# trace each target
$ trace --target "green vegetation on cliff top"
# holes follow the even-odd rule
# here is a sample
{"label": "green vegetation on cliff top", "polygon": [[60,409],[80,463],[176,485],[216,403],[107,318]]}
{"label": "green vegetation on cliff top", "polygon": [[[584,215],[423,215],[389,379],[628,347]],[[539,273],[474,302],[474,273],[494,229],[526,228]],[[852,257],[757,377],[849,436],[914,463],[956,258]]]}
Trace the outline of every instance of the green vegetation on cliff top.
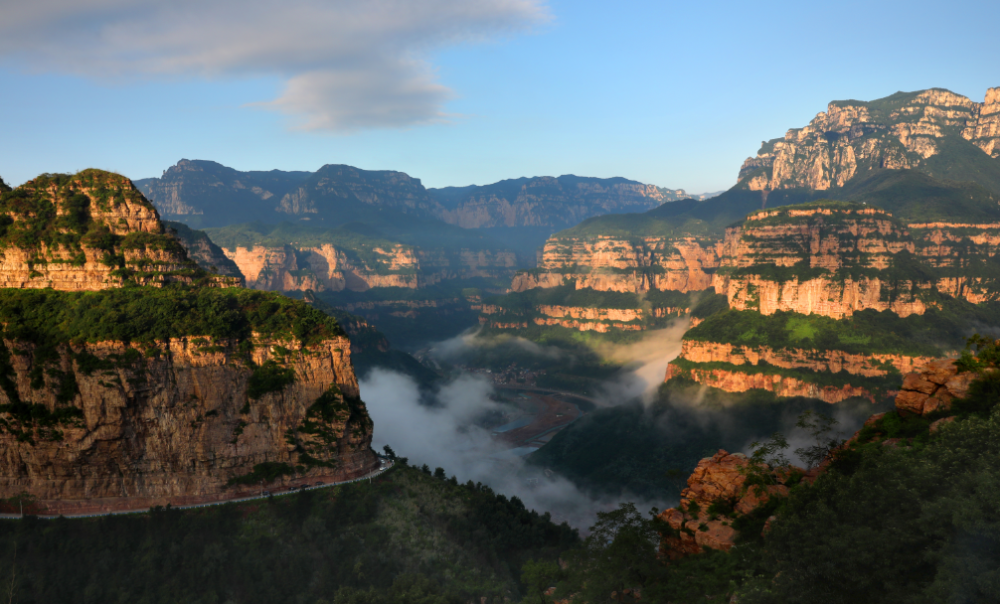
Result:
{"label": "green vegetation on cliff top", "polygon": [[976,305],[963,300],[942,297],[939,308],[928,308],[924,314],[901,317],[890,311],[863,310],[840,320],[816,314],[807,315],[781,311],[766,316],[754,311],[727,310],[713,315],[685,333],[685,340],[726,343],[754,348],[765,346],[775,349],[802,349],[823,352],[837,350],[853,354],[892,354],[914,356],[938,356],[961,349],[968,337],[984,325],[1000,325],[1000,302],[988,302]]}
{"label": "green vegetation on cliff top", "polygon": [[297,339],[307,346],[344,333],[334,319],[302,302],[293,300],[276,293],[234,288],[209,288],[171,286],[163,288],[135,287],[88,292],[66,292],[50,290],[0,289],[0,321],[6,325],[4,332],[6,338],[37,343],[47,343],[116,341],[148,343],[186,336],[206,336],[218,339],[230,338],[247,340],[256,332],[266,337]]}

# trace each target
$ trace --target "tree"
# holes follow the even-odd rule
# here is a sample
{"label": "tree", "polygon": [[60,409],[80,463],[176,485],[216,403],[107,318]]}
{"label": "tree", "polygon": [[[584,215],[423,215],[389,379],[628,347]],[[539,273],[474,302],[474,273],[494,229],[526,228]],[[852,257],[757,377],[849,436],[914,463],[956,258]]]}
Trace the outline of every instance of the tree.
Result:
{"label": "tree", "polygon": [[556,562],[530,559],[522,567],[521,582],[526,586],[527,594],[523,602],[534,604],[545,604],[553,601],[544,593],[559,581],[564,578],[565,574]]}
{"label": "tree", "polygon": [[566,597],[578,591],[580,601],[596,602],[605,601],[614,594],[619,602],[624,601],[624,590],[640,588],[664,578],[665,569],[656,556],[660,538],[651,521],[638,512],[634,503],[622,503],[616,511],[598,513],[598,520],[580,548],[568,556],[573,576],[560,591],[560,597]]}
{"label": "tree", "polygon": [[817,466],[825,460],[833,450],[837,448],[844,442],[840,433],[834,433],[833,429],[839,422],[831,416],[809,410],[799,416],[796,426],[808,431],[815,440],[815,445],[796,449],[795,454],[807,464],[807,470]]}
{"label": "tree", "polygon": [[387,444],[382,447],[386,454],[390,459],[394,460],[396,459],[396,455],[393,449]]}

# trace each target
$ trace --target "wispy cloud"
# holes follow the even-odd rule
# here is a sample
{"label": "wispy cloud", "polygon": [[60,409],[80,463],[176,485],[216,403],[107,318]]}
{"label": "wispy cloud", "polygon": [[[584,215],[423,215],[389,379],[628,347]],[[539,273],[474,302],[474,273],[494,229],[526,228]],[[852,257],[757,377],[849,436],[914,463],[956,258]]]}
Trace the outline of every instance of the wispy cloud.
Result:
{"label": "wispy cloud", "polygon": [[293,116],[300,128],[344,132],[383,127],[401,127],[447,119],[443,106],[455,93],[439,82],[428,56],[432,51],[457,44],[476,43],[525,32],[551,18],[543,0],[178,0],[163,2],[159,0],[0,0],[0,56],[8,65],[28,70],[72,74],[95,80],[178,77],[215,78],[277,76],[285,82],[284,92],[276,99],[247,99],[250,103]]}

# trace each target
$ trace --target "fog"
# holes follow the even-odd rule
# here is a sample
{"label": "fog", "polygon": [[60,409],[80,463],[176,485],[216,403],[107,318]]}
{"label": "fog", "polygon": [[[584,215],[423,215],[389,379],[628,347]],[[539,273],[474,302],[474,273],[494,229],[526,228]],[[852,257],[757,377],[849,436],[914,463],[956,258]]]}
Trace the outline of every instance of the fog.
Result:
{"label": "fog", "polygon": [[[422,391],[410,376],[377,367],[360,379],[362,398],[366,401],[375,426],[373,446],[378,450],[388,443],[400,457],[407,457],[411,465],[443,468],[461,482],[481,482],[506,495],[519,497],[527,507],[583,530],[594,523],[598,511],[614,509],[620,502],[633,501],[642,510],[671,507],[676,501],[647,501],[625,491],[616,497],[595,498],[565,478],[553,473],[543,474],[540,468],[526,465],[525,459],[509,453],[510,444],[494,440],[489,430],[476,426],[476,420],[505,408],[493,399],[494,385],[485,375],[462,373],[432,392]],[[681,442],[695,434],[713,435],[710,440],[731,451],[752,452],[752,442],[767,440],[771,433],[756,434],[743,412],[731,413],[718,404],[703,405],[706,387],[672,390],[667,401],[650,411],[669,364],[681,351],[681,338],[688,325],[686,318],[665,329],[652,331],[635,344],[602,344],[594,350],[603,358],[624,365],[625,369],[602,385],[592,398],[607,407],[642,400],[665,440]],[[484,347],[513,346],[536,357],[559,362],[573,363],[571,355],[561,348],[539,345],[517,337],[481,338],[476,331],[434,345],[430,357],[461,364],[464,356]],[[784,453],[794,464],[805,465],[794,454],[795,449],[816,444],[809,432],[794,426],[800,413],[816,404],[789,403],[774,420],[774,427],[786,435],[791,447]],[[867,406],[839,404],[828,410],[840,421],[834,431],[849,436],[873,410]]]}
{"label": "fog", "polygon": [[564,521],[584,531],[596,521],[596,512],[614,509],[623,501],[634,501],[645,511],[654,505],[666,507],[664,502],[648,502],[626,493],[618,497],[593,498],[565,479],[555,474],[547,476],[532,468],[531,475],[537,479],[530,482],[524,472],[525,462],[523,458],[504,453],[510,446],[493,440],[489,431],[475,425],[476,418],[500,407],[490,396],[494,392],[492,382],[481,376],[466,373],[447,383],[431,394],[422,393],[414,380],[398,372],[376,368],[360,379],[361,392],[375,425],[373,447],[380,449],[388,443],[399,457],[407,457],[412,466],[440,467],[463,483],[469,481],[485,483],[499,493],[520,498],[529,509],[550,513],[556,522]]}

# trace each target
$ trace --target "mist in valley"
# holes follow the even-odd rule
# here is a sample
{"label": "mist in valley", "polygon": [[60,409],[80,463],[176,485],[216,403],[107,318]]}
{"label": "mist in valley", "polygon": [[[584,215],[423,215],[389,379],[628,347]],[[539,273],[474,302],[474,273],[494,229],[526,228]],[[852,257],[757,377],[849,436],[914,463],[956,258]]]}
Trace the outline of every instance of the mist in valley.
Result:
{"label": "mist in valley", "polygon": [[[431,346],[427,358],[453,370],[450,378],[433,390],[422,389],[409,375],[382,368],[372,369],[360,379],[361,392],[375,423],[374,446],[378,450],[387,444],[414,466],[440,467],[460,481],[482,482],[502,494],[518,497],[529,508],[584,530],[595,522],[597,512],[613,509],[621,502],[634,501],[641,510],[672,507],[683,484],[670,484],[675,496],[634,493],[627,487],[601,489],[585,477],[568,478],[557,471],[545,471],[547,464],[530,462],[510,452],[512,445],[496,439],[480,420],[491,414],[495,417],[506,410],[489,375],[469,371],[462,363],[487,351],[514,350],[549,364],[573,364],[576,360],[572,351],[515,337],[483,338],[477,329]],[[743,395],[712,396],[705,387],[674,388],[661,392],[667,365],[679,354],[688,319],[682,319],[665,329],[652,331],[633,344],[600,343],[593,352],[622,368],[588,396],[598,407],[567,428],[579,433],[606,430],[609,419],[627,422],[606,446],[634,452],[624,454],[634,466],[648,464],[654,481],[670,482],[664,469],[680,469],[684,480],[698,459],[714,454],[719,448],[751,454],[754,442],[767,440],[776,431],[785,435],[791,447],[784,454],[796,465],[806,465],[793,451],[815,444],[815,438],[795,423],[806,410],[833,415],[838,420],[833,432],[845,438],[854,432],[874,409],[868,403],[829,405],[801,399],[757,407]],[[607,455],[605,474],[633,474],[635,468],[620,466],[614,455]],[[663,461],[664,449],[674,444],[688,449],[680,461]],[[565,456],[586,455],[592,451],[567,451]],[[646,430],[646,440],[640,439],[639,431]]]}

